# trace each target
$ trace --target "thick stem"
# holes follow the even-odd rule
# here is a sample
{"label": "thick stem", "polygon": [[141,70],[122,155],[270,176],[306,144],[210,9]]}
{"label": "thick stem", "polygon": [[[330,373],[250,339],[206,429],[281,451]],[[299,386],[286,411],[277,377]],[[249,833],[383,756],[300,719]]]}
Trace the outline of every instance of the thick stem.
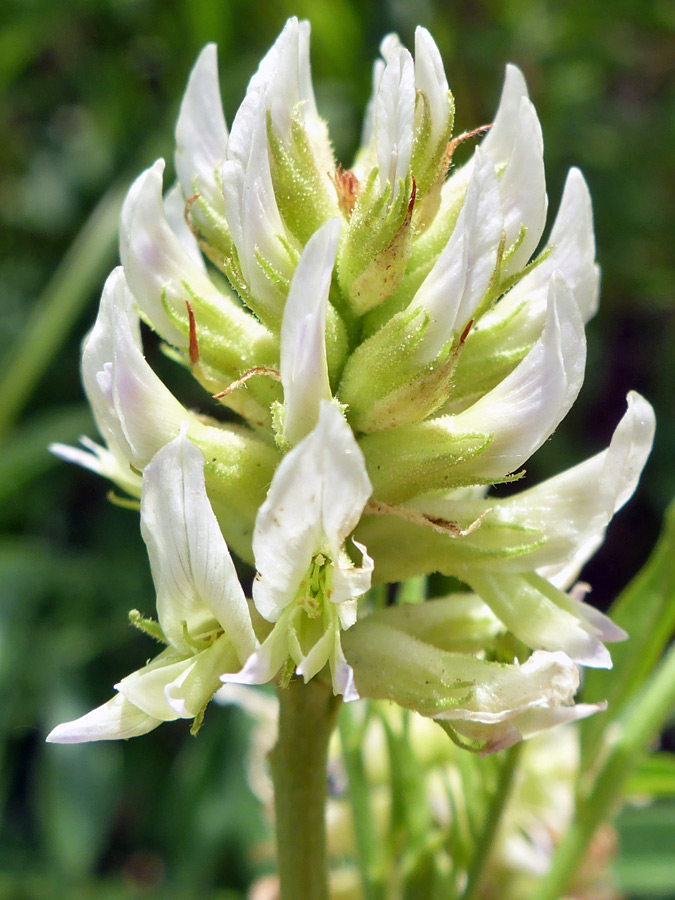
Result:
{"label": "thick stem", "polygon": [[287,687],[278,690],[280,707],[278,741],[270,755],[270,759],[275,795],[277,854],[281,900],[328,900],[325,811],[327,778],[326,773],[328,744],[341,704],[341,698],[334,696],[330,687],[315,679],[306,684],[295,677]]}

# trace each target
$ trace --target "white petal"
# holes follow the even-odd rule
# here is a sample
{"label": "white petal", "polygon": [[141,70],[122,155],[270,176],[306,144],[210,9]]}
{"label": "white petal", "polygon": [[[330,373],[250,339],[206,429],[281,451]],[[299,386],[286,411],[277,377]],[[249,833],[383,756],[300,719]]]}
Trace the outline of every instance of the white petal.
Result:
{"label": "white petal", "polygon": [[121,695],[116,695],[111,700],[79,718],[70,722],[61,724],[55,727],[46,738],[47,742],[68,744],[107,740],[127,739],[148,733],[160,725],[162,720],[147,715],[127,700]]}
{"label": "white petal", "polygon": [[628,409],[617,427],[607,450],[522,495],[526,515],[535,503],[537,509],[547,513],[556,524],[556,530],[564,528],[567,521],[572,532],[570,544],[561,555],[561,562],[550,562],[540,570],[541,574],[561,587],[566,587],[575,580],[582,566],[603,541],[605,530],[611,518],[632,496],[651,450],[655,426],[654,412],[650,404],[636,392],[628,394]]}
{"label": "white petal", "polygon": [[611,668],[611,657],[601,641],[596,629],[581,612],[570,608],[569,598],[541,579],[531,576],[496,574],[472,569],[465,572],[466,580],[481,598],[516,637],[531,648],[553,651],[562,651],[579,664],[596,668]]}
{"label": "white petal", "polygon": [[196,657],[183,655],[171,647],[163,651],[143,667],[127,676],[115,685],[115,689],[129,701],[148,715],[163,721],[173,721],[180,716],[166,700],[166,687],[185,673],[192,665]]}
{"label": "white petal", "polygon": [[504,82],[498,107],[493,122],[492,128],[482,142],[481,147],[482,151],[491,157],[497,170],[506,165],[511,155],[518,127],[519,112],[521,105],[521,100],[528,97],[527,86],[522,72],[514,64],[507,64]]}
{"label": "white petal", "polygon": [[423,91],[429,101],[431,117],[431,142],[434,147],[446,130],[449,113],[448,85],[441,56],[437,46],[426,28],[418,26],[415,32],[415,54],[414,65],[416,89]]}
{"label": "white petal", "polygon": [[503,210],[507,250],[518,240],[523,226],[527,229],[521,243],[505,265],[502,274],[507,275],[520,270],[525,266],[538,244],[546,222],[547,202],[543,156],[543,142],[541,128],[533,104],[523,97],[518,115],[516,135],[512,151],[499,183],[499,187]]}
{"label": "white petal", "polygon": [[188,226],[185,217],[185,200],[180,185],[176,183],[166,194],[163,201],[164,213],[167,222],[193,263],[199,267],[205,273],[206,267],[196,238]]}
{"label": "white petal", "polygon": [[281,332],[281,375],[284,392],[284,437],[290,444],[295,444],[314,428],[318,419],[320,400],[331,398],[326,355],[325,328],[328,297],[340,233],[341,219],[332,219],[319,229],[308,242],[298,264],[284,309]]}
{"label": "white petal", "polygon": [[462,331],[486,293],[497,262],[497,253],[502,234],[502,216],[497,180],[491,160],[478,149],[464,204],[451,237],[438,259],[418,290],[409,307],[409,311],[423,307],[429,315],[430,321],[419,351],[419,362],[432,362],[448,342]]}
{"label": "white petal", "polygon": [[283,616],[276,624],[264,642],[253,652],[239,672],[222,674],[220,680],[224,683],[248,684],[253,685],[269,683],[279,671],[289,656],[289,647],[288,616]]}
{"label": "white petal", "polygon": [[370,589],[374,562],[368,554],[365,545],[353,540],[355,546],[361,554],[362,560],[359,567],[353,565],[345,553],[341,553],[334,567],[331,601],[338,605],[338,612],[342,628],[347,629],[356,622],[357,607],[355,599],[361,596]]}
{"label": "white petal", "polygon": [[549,272],[560,270],[572,289],[583,319],[588,322],[597,309],[599,282],[599,268],[595,262],[595,242],[591,199],[587,184],[579,169],[572,167],[567,176],[559,209],[547,245],[553,248],[550,257],[531,274],[548,267]]}
{"label": "white petal", "polygon": [[514,470],[531,456],[552,433],[567,413],[579,391],[583,380],[586,347],[583,324],[573,296],[561,276],[557,275],[550,282],[547,321],[541,337],[521,363],[500,384],[465,411],[453,417],[447,417],[451,429],[464,433],[493,434],[493,441],[471,466],[479,467],[482,476],[498,478]]}
{"label": "white petal", "polygon": [[141,504],[141,530],[147,546],[156,590],[159,621],[167,638],[175,647],[191,653],[191,647],[184,634],[184,626],[194,638],[216,620],[223,628],[242,664],[254,648],[256,641],[246,600],[227,546],[207,496],[204,479],[204,454],[187,439],[184,432],[159,451],[145,468]]}
{"label": "white petal", "polygon": [[482,723],[463,721],[453,722],[453,728],[468,739],[488,744],[482,754],[494,753],[507,749],[522,740],[527,739],[559,725],[583,719],[607,709],[607,704],[602,702],[595,704],[583,704],[529,708],[510,719],[496,725],[486,725]]}
{"label": "white petal", "polygon": [[82,378],[100,430],[114,455],[129,460],[136,468],[143,468],[158,449],[178,433],[181,422],[191,418],[147,364],[141,351],[138,319],[132,308],[122,269],[118,268],[111,273],[105,285],[96,323],[83,345],[82,364]]}
{"label": "white petal", "polygon": [[203,195],[208,204],[222,216],[224,209],[222,195],[216,175],[225,158],[227,148],[228,134],[224,117],[218,78],[217,47],[212,42],[203,48],[191,72],[181,105],[175,133],[176,142],[175,163],[176,171],[185,199],[190,198],[197,192]]}
{"label": "white petal", "polygon": [[315,554],[324,550],[327,543],[334,561],[339,558],[345,539],[355,527],[372,490],[366,471],[363,456],[346,421],[337,408],[327,401],[322,401],[317,427],[283,458],[274,476],[268,495],[257,516],[253,539],[253,550],[259,575],[253,586],[254,601],[261,614],[270,621],[276,621],[285,607],[293,600]]}
{"label": "white petal", "polygon": [[551,277],[556,270],[561,273],[572,290],[584,322],[588,321],[597,310],[600,274],[599,268],[595,261],[595,246],[591,200],[585,180],[579,169],[570,169],[557,215],[545,249],[541,253],[548,253],[545,259],[515,285],[481,321],[481,328],[499,327],[501,323],[510,322],[509,330],[516,334],[520,346],[538,338],[545,320],[547,296]]}
{"label": "white petal", "polygon": [[[633,493],[650,452],[654,430],[654,415],[650,405],[639,394],[629,394],[628,410],[617,427],[609,447],[590,459],[530,489],[503,499],[474,498],[451,491],[445,496],[418,499],[414,505],[428,515],[467,524],[485,516],[481,528],[460,542],[466,551],[478,552],[474,564],[494,571],[523,572],[535,569],[558,587],[565,588],[576,579],[583,564],[604,540],[605,531],[612,517]],[[462,547],[445,550],[449,566],[452,552],[460,562],[463,552]],[[532,544],[529,552],[523,549],[528,538]]]}
{"label": "white petal", "polygon": [[112,481],[132,496],[139,497],[141,490],[141,477],[131,469],[128,462],[121,453],[118,457],[107,449],[97,444],[85,437],[80,437],[80,443],[86,448],[84,450],[59,443],[51,443],[48,448],[51,453],[63,460],[83,467],[99,475]]}
{"label": "white petal", "polygon": [[278,209],[272,183],[268,157],[264,99],[258,96],[259,104],[253,115],[249,157],[244,162],[234,159],[224,164],[222,174],[227,221],[235,244],[242,273],[254,297],[279,317],[282,311],[280,297],[272,288],[257,259],[258,254],[278,271],[281,276],[290,280],[293,270],[287,251],[282,242],[288,237]]}
{"label": "white petal", "polygon": [[385,189],[388,181],[391,185],[393,199],[397,196],[399,179],[405,180],[409,172],[414,132],[415,83],[413,59],[408,51],[400,46],[392,49],[388,56],[387,63],[381,78],[375,106],[375,130],[381,190]]}
{"label": "white petal", "polygon": [[191,298],[186,286],[217,313],[222,307],[224,316],[231,316],[231,302],[217,290],[201,266],[196,264],[165,218],[162,197],[163,160],[159,160],[135,181],[128,193],[122,209],[120,232],[120,255],[129,286],[139,307],[164,339],[184,350],[188,348],[188,335],[176,326],[165,310],[165,304],[169,305],[179,317],[186,317],[185,301]]}

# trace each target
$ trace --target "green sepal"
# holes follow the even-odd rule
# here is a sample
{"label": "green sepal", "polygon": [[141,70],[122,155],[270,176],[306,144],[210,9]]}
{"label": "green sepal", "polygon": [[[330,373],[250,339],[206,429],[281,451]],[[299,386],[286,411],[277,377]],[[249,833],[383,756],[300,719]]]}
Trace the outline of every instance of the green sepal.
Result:
{"label": "green sepal", "polygon": [[271,112],[267,111],[267,135],[271,176],[278,208],[286,227],[303,246],[319,227],[330,218],[339,215],[339,211],[335,194],[331,189],[325,173],[319,171],[316,158],[302,120],[302,105],[298,104],[293,111],[291,117],[290,144],[286,146],[278,136],[273,126]]}
{"label": "green sepal", "polygon": [[[163,346],[164,353],[189,369],[198,382],[211,394],[219,393],[239,378],[247,369],[246,363],[250,361],[250,366],[278,368],[279,351],[277,338],[256,319],[230,300],[228,306],[215,309],[192,290],[189,285],[183,284],[193,311],[199,358],[194,364],[185,351]],[[258,428],[269,425],[269,408],[271,403],[280,397],[280,387],[269,379],[257,378],[248,383],[245,388],[233,392],[222,402]],[[189,319],[186,306],[184,316],[167,303],[163,303],[164,309],[174,325],[189,339]]]}
{"label": "green sepal", "polygon": [[[522,559],[542,547],[546,542],[545,536],[539,531],[492,520],[489,513],[473,533],[460,537],[453,537],[393,515],[364,516],[356,531],[356,539],[365,544],[375,563],[373,582],[393,583],[436,572],[444,575],[465,578],[465,569],[467,565],[508,571],[521,571],[528,566]],[[466,530],[472,523],[469,519],[456,523]]]}
{"label": "green sepal", "polygon": [[458,341],[450,341],[431,364],[422,364],[417,361],[417,351],[429,324],[429,317],[423,308],[397,314],[376,333],[357,348],[347,362],[338,391],[339,399],[348,406],[348,419],[355,430],[367,433],[385,431],[421,421],[441,406],[447,398],[450,380],[457,357],[452,351]]}
{"label": "green sepal", "polygon": [[[195,175],[193,183],[193,196],[186,202],[186,216],[202,250],[205,254],[218,268],[222,268],[223,259],[230,255],[232,248],[232,240],[226,220],[218,213],[211,206],[199,192],[197,186],[198,175]],[[220,171],[218,167],[214,174],[217,183],[222,191],[222,180]]]}
{"label": "green sepal", "polygon": [[440,207],[442,190],[447,169],[447,147],[453,127],[455,107],[453,95],[448,91],[448,110],[445,128],[435,142],[432,142],[432,127],[430,106],[426,94],[418,89],[416,97],[415,112],[415,133],[411,161],[411,169],[417,185],[419,202],[416,208],[414,224],[417,231],[422,232],[432,223]]}
{"label": "green sepal", "polygon": [[360,316],[383,302],[396,291],[404,275],[412,250],[412,213],[415,197],[414,181],[410,173],[405,181],[399,180],[397,197],[392,202],[392,187],[389,183],[380,194],[378,171],[375,167],[370,174],[367,183],[359,195],[341,241],[337,261],[338,285],[356,316]]}
{"label": "green sepal", "polygon": [[[437,491],[446,491],[467,483],[466,467],[462,465],[478,457],[491,444],[491,435],[477,433],[455,434],[448,430],[442,419],[431,419],[417,424],[405,426],[397,430],[364,435],[359,442],[365,457],[367,469],[373,488],[373,497],[383,502],[393,504],[401,503],[421,494]],[[469,477],[469,483],[476,484],[480,480]],[[453,471],[462,464],[461,473]]]}

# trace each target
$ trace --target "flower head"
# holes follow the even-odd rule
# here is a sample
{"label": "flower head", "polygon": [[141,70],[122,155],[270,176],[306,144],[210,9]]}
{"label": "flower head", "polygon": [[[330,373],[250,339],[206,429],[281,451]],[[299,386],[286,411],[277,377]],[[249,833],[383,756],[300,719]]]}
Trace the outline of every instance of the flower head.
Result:
{"label": "flower head", "polygon": [[[162,160],[134,182],[123,207],[120,243],[122,265],[106,283],[96,324],[83,345],[82,378],[106,447],[54,450],[103,474],[141,500],[141,525],[157,587],[158,633],[168,646],[152,663],[121,681],[111,703],[52,734],[54,741],[132,735],[171,717],[198,717],[221,680],[251,683],[328,675],[336,694],[390,698],[443,724],[455,739],[487,751],[600,708],[574,705],[579,665],[610,666],[606,644],[625,635],[591,606],[573,581],[634,489],[651,446],[654,424],[650,405],[634,393],[607,451],[540,485],[503,499],[489,493],[491,484],[519,478],[520,469],[560,425],[582,386],[586,355],[584,324],[596,310],[599,280],[588,188],[579,170],[571,169],[545,248],[531,260],[545,230],[547,205],[541,128],[521,72],[509,65],[493,126],[451,140],[454,105],[438,49],[426,29],[416,30],[414,56],[391,34],[382,43],[359,151],[350,170],[337,166],[311,83],[308,24],[292,18],[262,61],[229,130],[221,109],[215,46],[204,48],[189,79],[176,130],[178,183],[164,195]],[[207,390],[201,414],[188,410],[157,377],[143,356],[139,318],[158,331],[170,354]],[[426,577],[436,571],[462,582],[457,594],[384,608],[370,586]],[[227,546],[257,570],[252,590],[255,630]],[[452,168],[456,143],[485,134],[468,163]]]}

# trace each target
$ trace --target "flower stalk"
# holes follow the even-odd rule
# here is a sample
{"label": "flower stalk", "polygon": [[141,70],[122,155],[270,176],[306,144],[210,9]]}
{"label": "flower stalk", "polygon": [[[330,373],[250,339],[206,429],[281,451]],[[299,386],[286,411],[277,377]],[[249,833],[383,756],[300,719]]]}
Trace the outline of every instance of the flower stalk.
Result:
{"label": "flower stalk", "polygon": [[293,678],[287,687],[278,690],[279,706],[279,721],[277,742],[269,757],[274,786],[277,856],[281,900],[328,900],[328,869],[326,849],[326,810],[328,742],[342,704],[341,697],[334,695],[331,686],[316,678],[305,684],[301,679]]}

